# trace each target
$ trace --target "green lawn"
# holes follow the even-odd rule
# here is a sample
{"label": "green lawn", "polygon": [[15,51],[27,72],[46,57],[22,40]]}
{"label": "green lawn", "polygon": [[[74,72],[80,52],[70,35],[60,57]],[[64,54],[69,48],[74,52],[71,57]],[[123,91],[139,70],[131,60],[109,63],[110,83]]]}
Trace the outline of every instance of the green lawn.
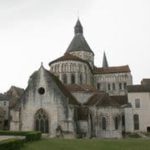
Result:
{"label": "green lawn", "polygon": [[85,140],[79,139],[75,140],[57,139],[46,139],[44,140],[28,143],[20,150],[150,150],[150,139],[135,139],[117,140]]}

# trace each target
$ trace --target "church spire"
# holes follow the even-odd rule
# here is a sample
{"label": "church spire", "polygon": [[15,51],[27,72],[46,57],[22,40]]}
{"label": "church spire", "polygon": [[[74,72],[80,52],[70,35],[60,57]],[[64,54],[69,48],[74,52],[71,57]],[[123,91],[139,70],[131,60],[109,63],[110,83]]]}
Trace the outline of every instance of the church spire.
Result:
{"label": "church spire", "polygon": [[108,64],[105,52],[104,51],[103,58],[103,62],[102,67],[107,68],[108,66]]}
{"label": "church spire", "polygon": [[75,35],[79,33],[82,34],[83,34],[83,28],[81,24],[79,19],[78,19],[74,28],[74,31]]}

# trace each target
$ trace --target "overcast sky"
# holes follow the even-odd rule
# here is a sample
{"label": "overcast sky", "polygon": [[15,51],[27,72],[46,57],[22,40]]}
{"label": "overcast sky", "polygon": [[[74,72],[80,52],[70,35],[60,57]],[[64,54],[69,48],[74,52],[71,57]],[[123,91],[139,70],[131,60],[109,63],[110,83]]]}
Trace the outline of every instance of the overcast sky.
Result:
{"label": "overcast sky", "polygon": [[140,83],[141,79],[150,77],[150,0],[0,0],[0,71],[0,92],[5,92],[13,85],[24,88],[26,88],[29,77],[32,73],[40,67],[42,61],[44,64],[45,68],[49,69],[48,64],[51,61],[63,55],[72,39],[74,33],[73,28],[77,20],[78,13],[84,29],[84,35],[91,48],[95,54],[95,65],[101,67],[103,53],[105,50],[110,67],[111,66],[129,65],[133,76],[133,80],[135,84]]}

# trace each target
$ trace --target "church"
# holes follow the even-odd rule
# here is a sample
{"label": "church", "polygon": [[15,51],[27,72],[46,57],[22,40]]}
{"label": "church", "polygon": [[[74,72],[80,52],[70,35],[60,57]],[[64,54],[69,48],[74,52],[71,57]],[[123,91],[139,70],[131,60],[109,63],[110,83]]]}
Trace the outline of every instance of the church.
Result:
{"label": "church", "polygon": [[[40,131],[46,134],[50,137],[79,138],[121,138],[125,132],[134,132],[141,131],[146,132],[150,130],[150,119],[149,121],[144,117],[147,122],[142,121],[145,125],[145,126],[139,125],[139,116],[144,112],[137,110],[140,106],[140,95],[146,91],[149,95],[150,91],[150,87],[144,84],[136,86],[132,85],[132,77],[130,69],[128,65],[118,66],[109,66],[107,59],[106,54],[104,53],[102,66],[98,67],[94,65],[94,53],[88,44],[84,36],[82,24],[78,18],[74,28],[74,36],[64,55],[50,62],[49,65],[50,69],[46,70],[42,63],[39,69],[30,76],[27,87],[16,103],[11,107],[10,112],[11,119],[10,122],[10,130],[31,131],[29,130]],[[147,100],[148,104],[150,100],[148,96]],[[149,111],[143,113],[148,115]],[[139,97],[136,96],[139,91]],[[134,101],[136,99],[136,108]]]}

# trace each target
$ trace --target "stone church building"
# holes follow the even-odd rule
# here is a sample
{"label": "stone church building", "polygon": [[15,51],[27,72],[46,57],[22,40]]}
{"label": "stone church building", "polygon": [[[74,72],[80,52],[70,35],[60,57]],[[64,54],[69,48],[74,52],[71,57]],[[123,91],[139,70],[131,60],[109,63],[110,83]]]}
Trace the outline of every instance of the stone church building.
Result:
{"label": "stone church building", "polygon": [[128,96],[127,87],[132,85],[132,77],[130,69],[128,65],[113,67],[108,65],[106,55],[104,52],[103,63],[101,67],[96,67],[94,64],[94,53],[86,41],[83,34],[83,27],[78,19],[74,29],[74,36],[64,55],[54,60],[49,63],[50,70],[46,70],[42,63],[39,69],[30,76],[27,87],[20,98],[10,110],[11,119],[10,124],[10,130],[19,130],[23,131],[36,130],[49,135],[49,137],[58,137],[79,138],[83,137],[88,138],[94,137],[101,138],[121,138],[123,133],[130,130],[133,126],[128,124],[134,120],[131,116],[132,108],[131,103],[128,102]]}

